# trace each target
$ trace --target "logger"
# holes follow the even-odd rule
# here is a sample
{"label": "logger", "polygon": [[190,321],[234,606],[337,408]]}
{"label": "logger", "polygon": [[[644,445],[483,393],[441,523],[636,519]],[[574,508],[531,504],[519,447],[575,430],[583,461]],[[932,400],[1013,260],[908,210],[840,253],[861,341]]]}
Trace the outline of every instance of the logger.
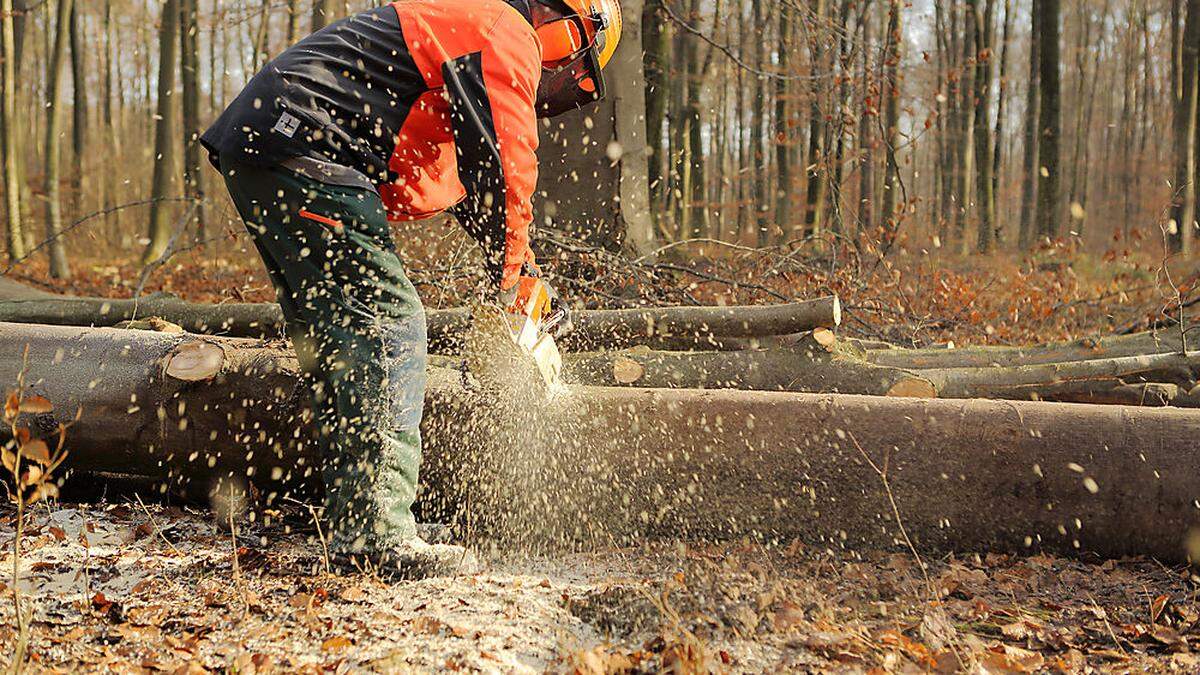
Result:
{"label": "logger", "polygon": [[[222,176],[275,285],[286,328],[312,390],[323,468],[327,529],[334,558],[345,565],[410,578],[472,571],[474,559],[459,546],[427,544],[419,537],[411,507],[416,496],[421,455],[420,425],[426,384],[427,339],[424,309],[395,252],[388,221],[415,220],[448,210],[482,246],[494,302],[507,309],[525,291],[543,290],[551,316],[557,302],[538,272],[528,239],[537,169],[538,120],[588,105],[604,96],[602,69],[615,53],[623,23],[615,0],[407,0],[370,9],[323,28],[286,50],[257,73],[200,139]],[[529,354],[550,364],[553,342],[533,341]],[[544,307],[538,303],[534,331],[537,337]]]}

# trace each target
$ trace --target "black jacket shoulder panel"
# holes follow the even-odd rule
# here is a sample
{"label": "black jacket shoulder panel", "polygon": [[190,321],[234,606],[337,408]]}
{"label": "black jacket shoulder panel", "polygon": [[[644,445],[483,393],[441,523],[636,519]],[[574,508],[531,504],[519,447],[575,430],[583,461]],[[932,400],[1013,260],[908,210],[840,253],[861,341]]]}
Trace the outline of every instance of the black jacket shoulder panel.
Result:
{"label": "black jacket shoulder panel", "polygon": [[337,21],[291,46],[257,73],[200,139],[214,160],[219,156],[261,165],[272,165],[293,157],[309,156],[352,168],[379,182],[386,180],[395,140],[412,104],[427,88],[408,50],[394,6],[386,5]]}

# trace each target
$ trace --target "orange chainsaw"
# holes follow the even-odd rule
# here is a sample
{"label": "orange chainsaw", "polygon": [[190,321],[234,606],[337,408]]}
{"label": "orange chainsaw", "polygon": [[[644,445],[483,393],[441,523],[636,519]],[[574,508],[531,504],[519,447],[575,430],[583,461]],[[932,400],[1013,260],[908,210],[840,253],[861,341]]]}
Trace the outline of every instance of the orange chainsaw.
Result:
{"label": "orange chainsaw", "polygon": [[472,314],[472,323],[464,344],[467,369],[486,386],[497,387],[517,386],[528,381],[536,382],[538,376],[547,390],[558,385],[562,367],[562,359],[554,338],[566,332],[572,327],[566,307],[555,305],[556,296],[551,288],[538,277],[522,276],[515,287],[500,303],[484,303],[475,307]]}

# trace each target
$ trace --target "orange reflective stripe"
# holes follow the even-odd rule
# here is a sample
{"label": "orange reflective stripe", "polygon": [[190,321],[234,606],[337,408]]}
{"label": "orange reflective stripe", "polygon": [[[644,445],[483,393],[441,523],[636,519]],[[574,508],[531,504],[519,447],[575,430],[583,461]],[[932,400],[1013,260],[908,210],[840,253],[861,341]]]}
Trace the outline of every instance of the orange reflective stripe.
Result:
{"label": "orange reflective stripe", "polygon": [[299,209],[299,216],[309,219],[327,226],[336,231],[342,231],[344,227],[341,221],[308,211],[307,209]]}

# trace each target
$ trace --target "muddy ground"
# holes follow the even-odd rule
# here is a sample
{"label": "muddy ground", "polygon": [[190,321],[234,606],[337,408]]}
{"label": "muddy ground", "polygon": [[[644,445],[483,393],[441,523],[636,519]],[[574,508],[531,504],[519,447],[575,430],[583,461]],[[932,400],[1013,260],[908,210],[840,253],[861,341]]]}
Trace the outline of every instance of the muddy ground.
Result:
{"label": "muddy ground", "polygon": [[[302,508],[230,530],[216,526],[208,512],[134,504],[37,506],[22,551],[20,593],[35,606],[31,644],[33,671],[190,672],[400,671],[539,672],[930,672],[1200,672],[1200,660],[1190,651],[1200,638],[1200,611],[1192,573],[1147,560],[1081,561],[1042,556],[970,555],[932,559],[904,552],[862,554],[814,549],[798,544],[768,550],[754,543],[652,545],[640,550],[608,550],[489,560],[484,572],[471,576],[389,584],[365,575],[335,576],[325,573],[321,542]],[[11,572],[14,512],[0,511],[0,646],[0,664],[10,659],[16,639]]]}

